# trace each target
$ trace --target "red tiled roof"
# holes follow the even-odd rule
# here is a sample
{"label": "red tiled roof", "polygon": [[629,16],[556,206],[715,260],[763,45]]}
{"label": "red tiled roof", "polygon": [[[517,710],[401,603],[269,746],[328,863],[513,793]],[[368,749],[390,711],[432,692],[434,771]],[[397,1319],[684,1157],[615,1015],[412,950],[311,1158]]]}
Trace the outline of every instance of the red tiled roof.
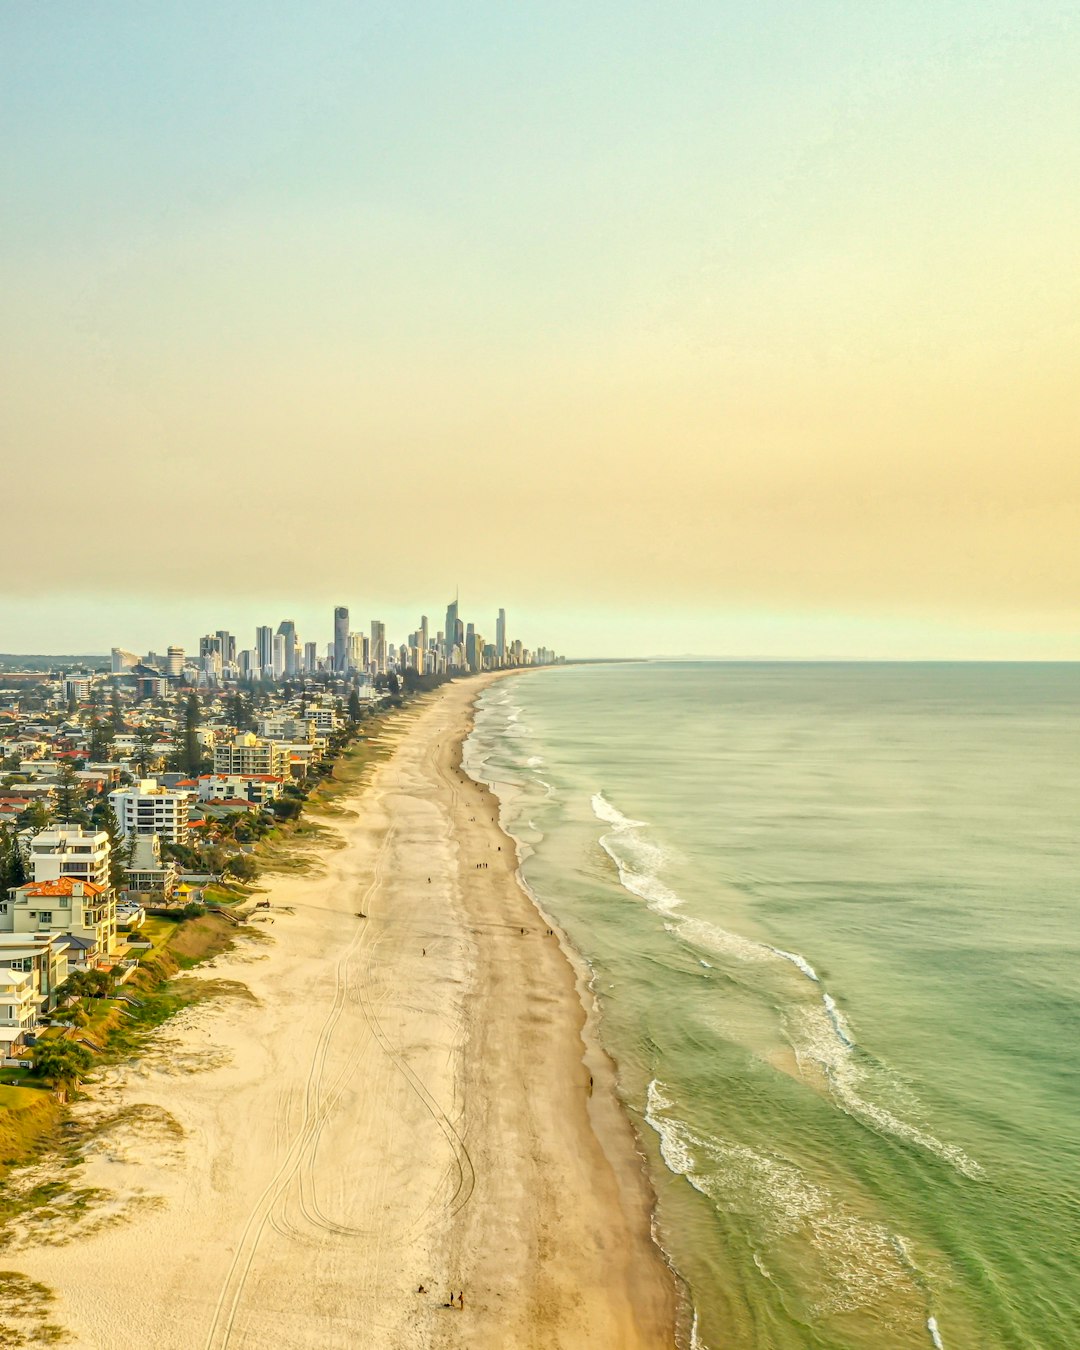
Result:
{"label": "red tiled roof", "polygon": [[84,894],[95,897],[104,893],[105,888],[89,881],[81,881],[75,877],[63,877],[58,879],[31,883],[23,889],[27,895],[46,897],[68,895],[72,894],[74,886],[82,885]]}

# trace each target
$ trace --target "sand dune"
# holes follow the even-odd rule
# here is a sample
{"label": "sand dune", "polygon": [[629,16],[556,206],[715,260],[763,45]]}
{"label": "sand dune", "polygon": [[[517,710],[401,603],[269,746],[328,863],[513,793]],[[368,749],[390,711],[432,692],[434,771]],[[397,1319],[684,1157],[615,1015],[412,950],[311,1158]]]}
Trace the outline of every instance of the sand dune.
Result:
{"label": "sand dune", "polygon": [[[648,1198],[629,1126],[615,1103],[608,1065],[594,1048],[585,1066],[582,1007],[571,966],[516,882],[512,847],[498,829],[491,797],[460,772],[457,761],[479,680],[450,686],[403,719],[399,742],[340,827],[346,847],[323,852],[320,875],[272,879],[270,941],[243,944],[207,975],[246,984],[258,1002],[234,998],[198,1005],[167,1026],[146,1056],[109,1076],[85,1110],[118,1110],[126,1124],[103,1136],[79,1182],[106,1192],[67,1245],[29,1245],[5,1261],[59,1291],[57,1316],[87,1350],[153,1345],[164,1350],[252,1350],[256,1347],[659,1347],[674,1345],[674,1286],[648,1235]],[[451,1291],[464,1294],[464,1308],[443,1307]]]}

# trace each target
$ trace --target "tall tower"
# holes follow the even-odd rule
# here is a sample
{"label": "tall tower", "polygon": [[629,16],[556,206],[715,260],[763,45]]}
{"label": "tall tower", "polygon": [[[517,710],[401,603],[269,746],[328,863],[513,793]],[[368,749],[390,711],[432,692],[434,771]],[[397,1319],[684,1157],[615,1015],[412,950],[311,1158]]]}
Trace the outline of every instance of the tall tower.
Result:
{"label": "tall tower", "polygon": [[506,613],[504,608],[499,608],[496,624],[496,640],[495,644],[497,664],[501,666],[505,664],[506,654]]}
{"label": "tall tower", "polygon": [[348,658],[349,614],[348,607],[339,606],[334,609],[334,671],[342,674],[347,670]]}
{"label": "tall tower", "polygon": [[446,655],[448,659],[452,654],[453,647],[457,640],[458,621],[458,609],[459,601],[456,593],[454,601],[448,605],[446,613],[445,633]]}
{"label": "tall tower", "polygon": [[285,675],[294,677],[298,672],[298,645],[295,625],[293,621],[285,620],[279,626],[277,632],[279,636],[283,637],[285,644]]}
{"label": "tall tower", "polygon": [[259,626],[256,630],[256,641],[255,646],[260,677],[266,675],[273,667],[273,629],[269,626]]}
{"label": "tall tower", "polygon": [[429,641],[429,625],[428,616],[423,615],[421,616],[419,633],[420,637],[420,644],[422,651],[427,652]]}

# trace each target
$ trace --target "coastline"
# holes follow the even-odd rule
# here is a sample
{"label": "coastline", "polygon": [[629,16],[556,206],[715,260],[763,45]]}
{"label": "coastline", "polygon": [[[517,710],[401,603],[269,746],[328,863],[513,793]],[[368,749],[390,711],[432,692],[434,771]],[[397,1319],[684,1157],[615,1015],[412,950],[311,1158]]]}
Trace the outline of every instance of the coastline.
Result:
{"label": "coastline", "polygon": [[[338,848],[320,847],[321,874],[270,878],[272,943],[243,946],[211,963],[213,978],[246,986],[247,996],[199,1004],[166,1027],[146,1054],[103,1077],[84,1110],[115,1112],[120,1123],[81,1166],[83,1183],[104,1196],[60,1246],[34,1232],[4,1259],[57,1292],[56,1318],[86,1350],[153,1342],[163,1347],[378,1346],[673,1347],[676,1285],[650,1235],[651,1199],[629,1121],[616,1099],[609,1061],[589,1041],[579,975],[518,881],[516,848],[498,826],[498,801],[460,767],[475,701],[490,677],[447,686],[394,718],[392,753],[325,824],[341,836]],[[464,1293],[463,1308],[445,1308],[450,1289]]]}

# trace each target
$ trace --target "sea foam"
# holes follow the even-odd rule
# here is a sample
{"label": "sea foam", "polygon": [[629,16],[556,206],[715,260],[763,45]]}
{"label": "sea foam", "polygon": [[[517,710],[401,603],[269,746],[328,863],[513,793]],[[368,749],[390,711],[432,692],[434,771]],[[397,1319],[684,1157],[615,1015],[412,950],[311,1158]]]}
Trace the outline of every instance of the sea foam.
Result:
{"label": "sea foam", "polygon": [[796,1005],[789,1011],[798,1034],[792,1041],[798,1063],[813,1062],[822,1073],[836,1103],[849,1114],[874,1127],[935,1154],[968,1178],[978,1178],[983,1170],[958,1147],[944,1143],[930,1133],[903,1120],[866,1097],[867,1069],[856,1060],[856,1036],[831,994],[824,989],[813,965],[798,953],[739,935],[711,922],[679,912],[684,900],[660,877],[665,851],[645,836],[649,823],[626,816],[600,792],[591,796],[595,818],[612,827],[599,838],[600,845],[616,865],[621,885],[664,919],[669,932],[690,945],[747,963],[783,961],[793,966],[821,991],[820,1003]]}

